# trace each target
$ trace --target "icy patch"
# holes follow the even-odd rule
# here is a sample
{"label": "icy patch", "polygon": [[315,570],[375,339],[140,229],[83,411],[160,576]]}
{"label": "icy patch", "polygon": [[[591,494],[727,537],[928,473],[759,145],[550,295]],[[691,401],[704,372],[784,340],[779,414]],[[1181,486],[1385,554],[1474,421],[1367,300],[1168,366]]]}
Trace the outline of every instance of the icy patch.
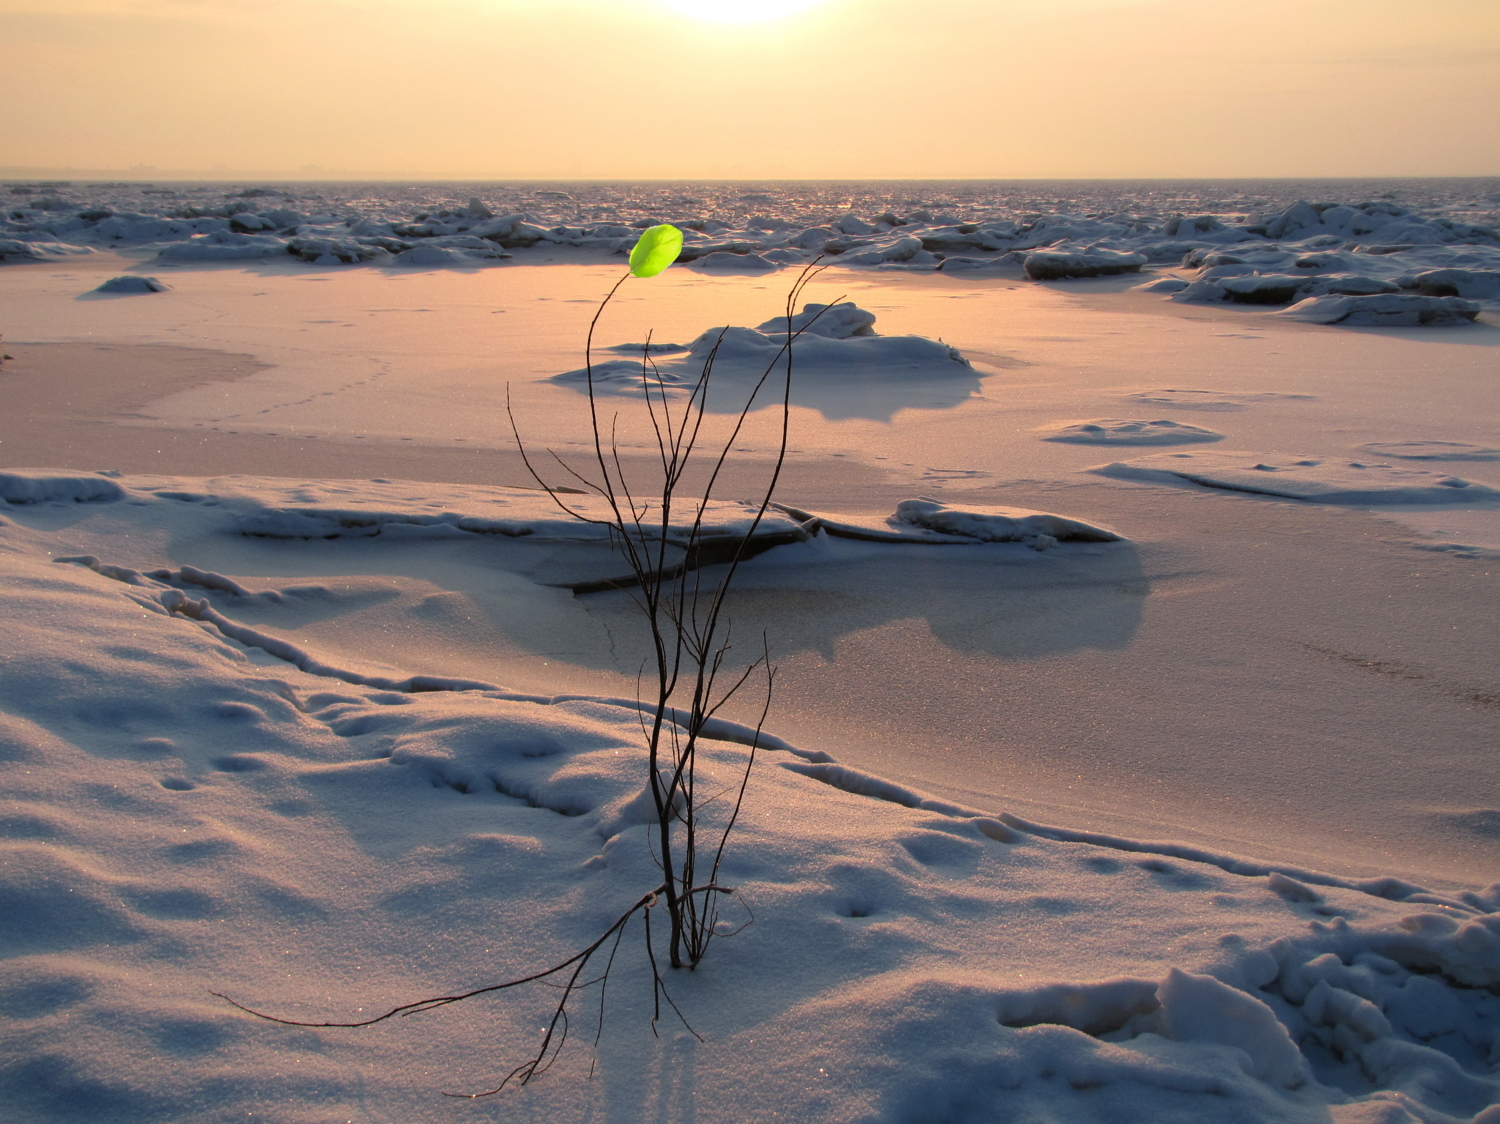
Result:
{"label": "icy patch", "polygon": [[1500,449],[1460,442],[1440,441],[1400,441],[1396,442],[1372,442],[1361,445],[1360,449],[1380,456],[1411,460],[1434,461],[1490,461],[1500,459]]}
{"label": "icy patch", "polygon": [[1455,297],[1437,297],[1406,294],[1386,294],[1369,296],[1322,296],[1304,300],[1278,314],[1290,319],[1319,324],[1343,324],[1351,326],[1422,327],[1456,326],[1476,320],[1481,309],[1479,303]]}
{"label": "icy patch", "polygon": [[1170,445],[1220,441],[1224,435],[1208,429],[1163,419],[1147,421],[1105,418],[1075,423],[1057,423],[1044,429],[1043,440],[1062,443],[1116,445]]}
{"label": "icy patch", "polygon": [[109,279],[97,287],[93,292],[111,294],[142,294],[168,291],[171,287],[152,276],[126,275]]}
{"label": "icy patch", "polygon": [[1257,457],[1254,453],[1168,453],[1094,467],[1086,471],[1110,477],[1168,483],[1186,481],[1212,487],[1332,504],[1454,504],[1487,503],[1500,500],[1500,489],[1449,475],[1418,468],[1395,467],[1387,464],[1317,458]]}
{"label": "icy patch", "polygon": [[1285,400],[1312,400],[1315,396],[1307,394],[1264,391],[1226,391],[1198,389],[1162,388],[1137,391],[1124,396],[1126,400],[1154,406],[1168,406],[1178,409],[1188,409],[1208,411],[1237,411],[1253,405]]}

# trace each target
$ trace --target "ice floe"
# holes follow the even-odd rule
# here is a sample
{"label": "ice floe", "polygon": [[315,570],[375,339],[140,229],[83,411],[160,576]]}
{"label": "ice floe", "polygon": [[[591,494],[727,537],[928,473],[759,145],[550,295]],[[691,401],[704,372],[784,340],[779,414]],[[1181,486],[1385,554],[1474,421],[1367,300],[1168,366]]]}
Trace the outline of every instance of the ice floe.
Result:
{"label": "ice floe", "polygon": [[1168,483],[1186,481],[1206,486],[1323,503],[1364,505],[1383,504],[1483,504],[1500,502],[1500,488],[1427,469],[1395,466],[1375,461],[1354,461],[1316,457],[1262,457],[1251,453],[1205,452],[1160,454],[1096,467],[1088,471],[1111,477]]}
{"label": "ice floe", "polygon": [[1500,295],[1500,269],[1477,270],[1473,269],[1445,268],[1416,273],[1411,279],[1419,294],[1431,296],[1451,296],[1475,300],[1492,300]]}
{"label": "ice floe", "polygon": [[1024,257],[1023,266],[1027,276],[1037,280],[1055,280],[1113,275],[1130,272],[1138,272],[1148,259],[1145,254],[1094,248],[1089,250],[1053,250],[1031,252]]}
{"label": "ice floe", "polygon": [[[1465,199],[1408,191],[1412,201],[1319,202],[1235,193],[1228,199],[1176,191],[1169,207],[1153,191],[1118,188],[1109,199],[1042,199],[1000,184],[987,191],[934,191],[931,199],[898,201],[874,188],[856,193],[864,210],[851,210],[849,193],[813,183],[744,194],[726,185],[696,185],[691,193],[668,185],[581,185],[567,192],[485,184],[483,199],[437,185],[307,185],[225,191],[222,185],[69,185],[37,191],[15,184],[0,217],[0,260],[24,261],[99,248],[148,252],[175,264],[285,257],[322,266],[363,264],[450,268],[528,260],[527,253],[580,254],[582,261],[627,254],[643,229],[668,220],[685,232],[680,261],[707,272],[762,273],[815,260],[854,269],[956,272],[981,268],[1042,281],[1097,277],[1167,266],[1199,271],[1196,277],[1156,277],[1140,287],[1178,300],[1280,305],[1316,298],[1380,296],[1500,301],[1500,212]],[[1418,316],[1416,324],[1448,323],[1450,319]]]}
{"label": "ice floe", "polygon": [[1476,320],[1482,307],[1476,302],[1454,297],[1437,297],[1408,294],[1385,294],[1370,296],[1321,296],[1303,300],[1280,313],[1283,317],[1312,323],[1363,326],[1414,327],[1421,326],[1453,326]]}

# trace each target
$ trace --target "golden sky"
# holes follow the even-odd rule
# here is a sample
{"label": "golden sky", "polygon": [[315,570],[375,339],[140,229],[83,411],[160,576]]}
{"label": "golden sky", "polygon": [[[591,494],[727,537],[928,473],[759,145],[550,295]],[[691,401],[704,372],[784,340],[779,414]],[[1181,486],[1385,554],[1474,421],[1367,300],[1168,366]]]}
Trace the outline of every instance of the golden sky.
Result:
{"label": "golden sky", "polygon": [[0,166],[242,173],[412,178],[939,178],[1500,175],[1500,0],[776,0],[0,0]]}

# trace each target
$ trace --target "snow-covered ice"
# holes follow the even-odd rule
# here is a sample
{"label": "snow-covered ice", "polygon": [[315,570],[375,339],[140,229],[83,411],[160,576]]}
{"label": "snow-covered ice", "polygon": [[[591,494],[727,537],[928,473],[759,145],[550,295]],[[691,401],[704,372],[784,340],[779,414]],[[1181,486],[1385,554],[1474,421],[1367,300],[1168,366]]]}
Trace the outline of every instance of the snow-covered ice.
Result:
{"label": "snow-covered ice", "polygon": [[1287,199],[1288,189],[1350,190],[1360,185],[1334,182],[1262,185],[1259,193],[1116,187],[1113,197],[1060,199],[1036,196],[1037,185],[960,186],[894,207],[877,190],[862,191],[865,214],[852,206],[851,192],[800,185],[746,193],[703,184],[688,192],[650,185],[602,185],[567,191],[495,183],[460,204],[456,197],[478,185],[394,187],[375,193],[360,185],[291,185],[224,192],[223,185],[12,185],[0,222],[0,261],[36,260],[95,249],[139,248],[176,264],[284,258],[323,266],[360,264],[431,269],[489,266],[527,255],[625,255],[644,228],[671,220],[686,232],[681,261],[707,273],[761,274],[819,259],[857,270],[953,272],[995,265],[1016,276],[1051,282],[1138,272],[1150,265],[1196,268],[1197,278],[1161,277],[1141,287],[1177,300],[1282,305],[1316,299],[1297,314],[1320,323],[1457,324],[1475,310],[1463,300],[1500,301],[1500,238],[1492,202],[1463,180],[1445,192],[1432,181],[1403,181],[1364,201]]}
{"label": "snow-covered ice", "polygon": [[[707,400],[710,411],[738,412],[755,392],[755,404],[762,406],[775,399],[774,379],[756,391],[762,377],[781,369],[789,336],[795,341],[796,402],[808,404],[830,396],[836,401],[849,384],[894,384],[899,390],[912,383],[939,383],[954,387],[959,397],[968,397],[967,384],[974,382],[972,365],[957,348],[919,335],[885,336],[874,331],[875,315],[848,301],[832,307],[811,302],[791,317],[777,316],[755,328],[724,325],[705,329],[680,353],[651,345],[650,363],[645,363],[646,345],[636,345],[641,357],[633,360],[609,360],[554,375],[553,382],[598,394],[690,396],[706,368],[711,370],[717,385],[734,387],[729,397],[720,392]],[[631,345],[615,345],[611,350],[629,352]]]}
{"label": "snow-covered ice", "polygon": [[1379,327],[1452,326],[1474,321],[1481,309],[1480,303],[1453,297],[1436,297],[1408,294],[1389,293],[1373,295],[1337,295],[1309,297],[1286,309],[1281,315],[1311,323]]}
{"label": "snow-covered ice", "polygon": [[1125,445],[1166,445],[1221,441],[1223,434],[1206,428],[1173,421],[1169,419],[1141,420],[1101,418],[1078,422],[1061,422],[1045,428],[1044,440],[1082,444]]}
{"label": "snow-covered ice", "polygon": [[[300,1029],[254,1021],[209,992],[295,1019],[327,1021],[535,970],[590,940],[653,876],[641,795],[640,719],[630,698],[525,692],[462,678],[371,675],[287,639],[321,616],[355,610],[377,591],[223,575],[188,565],[140,568],[190,544],[265,542],[269,518],[300,539],[311,517],[383,527],[463,524],[411,522],[412,510],[483,513],[463,534],[492,545],[490,566],[527,571],[506,550],[575,533],[540,495],[480,488],[439,494],[408,484],[7,473],[0,608],[9,640],[4,688],[4,970],[0,977],[7,1065],[0,1082],[16,1120],[370,1117],[447,1119],[440,1092],[487,1089],[532,1046],[545,990],[373,1030]],[[755,922],[668,986],[701,1042],[665,1017],[653,1038],[639,932],[621,945],[597,1044],[585,1025],[546,1076],[491,1106],[500,1119],[678,1111],[686,1095],[704,1120],[874,1120],[992,1120],[996,1102],[1082,1121],[1123,1112],[1150,1119],[1360,1120],[1382,1105],[1409,1105],[1415,1120],[1466,1119],[1500,1097],[1492,1071],[1500,961],[1500,889],[1434,891],[1400,879],[1365,880],[1039,824],[1022,816],[939,801],[770,737],[724,871]],[[1004,544],[1027,526],[1097,542],[1111,533],[1039,513],[972,510],[912,501],[893,520]],[[708,779],[726,783],[747,751],[733,740],[713,743]],[[381,550],[448,550],[452,539],[394,539]]]}
{"label": "snow-covered ice", "polygon": [[[23,1124],[94,1121],[663,1120],[977,1124],[997,1120],[1493,1124],[1500,1112],[1500,820],[1494,763],[1500,419],[1494,394],[1497,183],[1375,185],[284,185],[18,185],[5,189],[0,277],[0,613],[0,1115]],[[729,600],[738,660],[767,637],[780,671],[743,811],[720,872],[754,922],[666,982],[692,1033],[666,1008],[656,1025],[639,921],[620,944],[602,1011],[591,990],[552,1069],[525,1088],[462,1104],[439,1095],[487,1090],[534,1048],[555,991],[513,990],[355,1031],[256,1021],[213,993],[294,1021],[339,1022],[529,973],[572,955],[659,880],[649,840],[638,675],[650,651],[621,565],[575,472],[590,475],[589,422],[575,372],[588,322],[641,228],[664,219],[687,229],[684,265],[622,290],[594,334],[601,421],[628,473],[651,478],[653,448],[638,389],[646,350],[675,410],[713,348],[720,389],[746,384],[797,330],[788,463]],[[737,420],[726,392],[704,424],[734,442],[706,528],[717,543],[748,527],[779,436],[774,409]],[[1278,312],[1296,302],[1475,302],[1460,325],[1307,323]],[[759,699],[718,714],[705,750],[704,791],[729,790],[745,763]],[[1100,448],[1182,436],[1223,442],[1102,464]],[[104,299],[101,282],[151,275],[172,285],[160,300]],[[827,264],[787,323],[785,286],[819,254]],[[527,474],[513,446],[512,416],[545,484]],[[686,562],[680,509],[664,561]]]}
{"label": "snow-covered ice", "polygon": [[1435,470],[1412,467],[1398,467],[1375,461],[1353,461],[1321,457],[1263,457],[1245,453],[1211,452],[1158,454],[1125,462],[1115,462],[1092,470],[1103,475],[1148,480],[1179,480],[1207,486],[1318,502],[1350,504],[1500,504],[1500,489]]}
{"label": "snow-covered ice", "polygon": [[1446,461],[1486,461],[1500,459],[1500,450],[1463,442],[1441,441],[1390,441],[1366,443],[1362,449],[1380,456],[1409,460]]}

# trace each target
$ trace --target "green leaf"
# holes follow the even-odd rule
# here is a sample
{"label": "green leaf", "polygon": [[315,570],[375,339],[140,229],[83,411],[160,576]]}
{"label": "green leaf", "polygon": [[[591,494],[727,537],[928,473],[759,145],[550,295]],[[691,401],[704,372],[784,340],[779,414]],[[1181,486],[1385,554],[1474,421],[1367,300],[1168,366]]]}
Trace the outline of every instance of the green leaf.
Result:
{"label": "green leaf", "polygon": [[644,231],[631,253],[629,261],[631,275],[640,278],[648,278],[659,274],[675,261],[681,252],[684,237],[679,229],[669,224],[661,224]]}

